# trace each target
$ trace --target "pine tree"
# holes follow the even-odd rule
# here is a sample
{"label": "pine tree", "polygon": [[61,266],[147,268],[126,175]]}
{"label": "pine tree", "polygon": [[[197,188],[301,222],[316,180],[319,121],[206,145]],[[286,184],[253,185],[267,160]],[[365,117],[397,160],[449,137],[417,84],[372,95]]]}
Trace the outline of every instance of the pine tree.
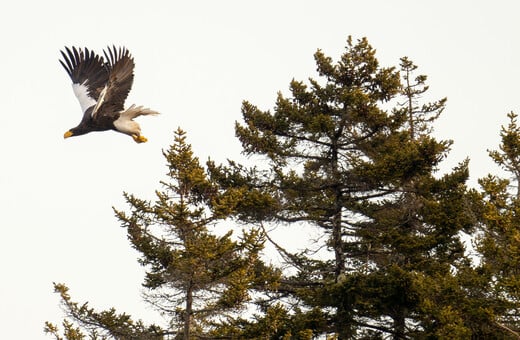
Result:
{"label": "pine tree", "polygon": [[418,67],[407,57],[402,57],[400,65],[403,82],[402,94],[404,95],[405,101],[402,105],[402,113],[406,114],[408,118],[408,127],[412,139],[414,139],[419,135],[427,135],[432,132],[431,125],[440,115],[444,109],[448,98],[443,98],[437,101],[423,104],[419,106],[419,101],[422,95],[428,91],[429,87],[426,83],[427,75],[418,75],[413,78]]}
{"label": "pine tree", "polygon": [[[345,52],[336,64],[319,50],[315,55],[318,73],[323,81],[309,79],[310,87],[294,79],[290,85],[291,97],[287,98],[279,92],[273,112],[263,111],[246,101],[242,108],[244,124],[236,124],[236,133],[247,155],[264,155],[269,163],[266,171],[254,169],[247,171],[234,163],[214,170],[221,178],[220,183],[225,187],[235,186],[249,189],[253,196],[260,198],[262,214],[253,214],[248,206],[238,207],[242,214],[264,223],[290,223],[296,228],[303,222],[318,227],[326,237],[326,242],[315,247],[330,249],[331,261],[310,256],[308,252],[293,255],[278,243],[277,247],[296,273],[286,275],[278,291],[298,301],[300,309],[293,313],[291,334],[311,330],[314,335],[332,333],[339,339],[392,337],[399,339],[418,334],[424,329],[421,316],[427,297],[419,284],[435,277],[448,277],[451,266],[464,258],[464,249],[458,235],[461,230],[469,230],[475,223],[466,201],[467,161],[439,179],[432,175],[450,148],[450,141],[438,141],[428,136],[429,125],[444,108],[446,99],[418,106],[419,96],[427,90],[425,75],[412,79],[416,66],[406,58],[401,59],[405,85],[401,83],[399,71],[392,67],[380,67],[374,50],[364,38],[355,43],[349,37]],[[386,109],[398,101],[393,110]],[[437,329],[427,331],[433,335]]]}
{"label": "pine tree", "polygon": [[60,295],[63,308],[67,315],[67,318],[63,320],[61,334],[58,326],[46,321],[44,332],[51,335],[57,340],[83,340],[88,339],[92,340],[103,339],[125,339],[158,340],[163,339],[171,333],[154,324],[146,325],[140,320],[136,321],[131,318],[131,316],[125,313],[118,313],[114,308],[104,311],[98,312],[87,303],[80,304],[71,300],[68,287],[63,284],[54,283],[55,292]]}
{"label": "pine tree", "polygon": [[[429,292],[424,282],[441,284],[436,289],[446,290],[446,285],[453,287],[455,279],[452,274],[452,268],[466,264],[463,245],[459,237],[459,232],[472,230],[476,222],[470,207],[471,196],[467,191],[465,183],[468,177],[467,161],[463,162],[451,172],[439,178],[435,174],[437,166],[447,154],[452,141],[437,141],[429,135],[433,129],[432,124],[444,110],[447,99],[424,103],[421,99],[428,92],[427,75],[414,75],[418,68],[408,57],[402,57],[401,62],[402,85],[397,107],[392,110],[395,115],[401,115],[407,121],[398,131],[406,134],[406,138],[401,140],[398,145],[389,145],[393,150],[387,154],[396,153],[410,164],[408,175],[386,186],[393,193],[389,199],[368,203],[363,213],[369,220],[363,226],[365,238],[370,241],[371,249],[379,254],[373,257],[373,261],[380,270],[371,275],[372,285],[384,290],[383,294],[377,293],[375,304],[379,304],[379,317],[388,317],[392,320],[391,333],[393,338],[399,339],[443,332],[444,323],[452,327],[451,321],[442,323],[439,316],[434,317],[436,326],[429,327],[422,317],[431,318],[435,313],[441,315],[444,302],[450,309],[451,302],[437,299],[436,306],[441,307],[438,311],[428,310],[425,314],[423,309],[437,292]],[[462,324],[452,336],[456,337],[471,331]]]}
{"label": "pine tree", "polygon": [[[64,321],[66,339],[82,339],[81,327],[88,330],[91,338],[106,337],[121,339],[162,339],[168,336],[185,340],[209,336],[222,323],[237,314],[252,297],[250,292],[276,278],[276,272],[263,264],[259,257],[264,241],[260,232],[255,229],[244,231],[234,240],[231,231],[219,235],[215,232],[216,224],[225,220],[241,197],[233,192],[221,192],[209,178],[185,139],[185,132],[178,128],[175,134],[175,142],[164,154],[168,166],[167,181],[161,182],[163,190],[156,190],[156,202],[145,201],[125,192],[125,197],[130,207],[130,213],[115,209],[116,216],[128,233],[128,237],[132,245],[141,255],[140,262],[147,270],[144,283],[146,300],[171,321],[164,330],[154,325],[146,327],[140,322],[134,322],[125,314],[117,315],[115,310],[96,312],[86,304],[80,305],[71,301],[65,285],[55,285],[56,290],[60,293],[64,307],[70,319],[78,323],[80,328],[74,327],[72,321]],[[59,338],[57,327],[48,323],[46,331]]]}
{"label": "pine tree", "polygon": [[509,122],[508,127],[502,127],[499,150],[490,151],[489,154],[496,164],[506,171],[508,178],[502,178],[496,175],[490,175],[479,180],[482,189],[483,201],[482,216],[483,232],[477,240],[477,249],[482,256],[480,266],[481,275],[487,279],[488,300],[486,305],[489,313],[494,319],[497,326],[501,328],[512,338],[520,338],[520,214],[520,129],[516,114],[512,112],[508,114]]}

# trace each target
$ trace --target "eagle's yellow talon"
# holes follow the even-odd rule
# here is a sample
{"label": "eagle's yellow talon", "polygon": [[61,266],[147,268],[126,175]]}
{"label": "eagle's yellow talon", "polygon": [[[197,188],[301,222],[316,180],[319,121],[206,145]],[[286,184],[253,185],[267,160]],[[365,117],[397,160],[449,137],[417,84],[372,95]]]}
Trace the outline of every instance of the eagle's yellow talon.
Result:
{"label": "eagle's yellow talon", "polygon": [[132,135],[133,138],[136,143],[142,143],[147,142],[147,138],[143,137],[145,136],[139,135],[134,135],[136,134]]}

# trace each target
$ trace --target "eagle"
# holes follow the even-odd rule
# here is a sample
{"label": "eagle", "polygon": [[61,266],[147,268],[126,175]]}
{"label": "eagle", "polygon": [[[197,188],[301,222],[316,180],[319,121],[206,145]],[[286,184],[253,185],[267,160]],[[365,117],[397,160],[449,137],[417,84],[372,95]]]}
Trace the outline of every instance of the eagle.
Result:
{"label": "eagle", "polygon": [[60,62],[71,78],[73,91],[79,101],[83,115],[81,122],[75,127],[65,132],[64,138],[83,135],[90,132],[112,130],[131,136],[135,142],[140,143],[148,141],[141,133],[140,125],[132,119],[142,115],[155,115],[159,113],[141,106],[132,105],[125,109],[124,104],[133,83],[134,76],[133,72],[135,64],[133,58],[125,47],[118,47],[112,46],[103,51],[105,59],[87,48],[65,47],[65,51],[60,51],[63,58]]}

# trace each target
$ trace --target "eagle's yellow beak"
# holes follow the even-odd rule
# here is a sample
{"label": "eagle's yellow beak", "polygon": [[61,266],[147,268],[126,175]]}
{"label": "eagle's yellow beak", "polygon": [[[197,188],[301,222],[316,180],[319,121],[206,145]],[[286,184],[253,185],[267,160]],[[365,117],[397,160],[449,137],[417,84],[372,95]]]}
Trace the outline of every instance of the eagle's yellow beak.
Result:
{"label": "eagle's yellow beak", "polygon": [[68,138],[72,136],[73,134],[70,130],[66,132],[65,131],[64,138]]}

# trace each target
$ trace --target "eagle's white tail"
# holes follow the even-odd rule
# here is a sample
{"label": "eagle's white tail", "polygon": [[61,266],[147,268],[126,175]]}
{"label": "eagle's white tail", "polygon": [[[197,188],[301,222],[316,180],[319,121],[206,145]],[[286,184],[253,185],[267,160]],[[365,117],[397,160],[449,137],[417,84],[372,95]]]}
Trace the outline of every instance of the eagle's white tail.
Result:
{"label": "eagle's white tail", "polygon": [[137,106],[134,104],[128,108],[120,113],[121,116],[125,116],[126,119],[132,119],[142,115],[156,115],[160,113],[158,112],[142,106]]}

